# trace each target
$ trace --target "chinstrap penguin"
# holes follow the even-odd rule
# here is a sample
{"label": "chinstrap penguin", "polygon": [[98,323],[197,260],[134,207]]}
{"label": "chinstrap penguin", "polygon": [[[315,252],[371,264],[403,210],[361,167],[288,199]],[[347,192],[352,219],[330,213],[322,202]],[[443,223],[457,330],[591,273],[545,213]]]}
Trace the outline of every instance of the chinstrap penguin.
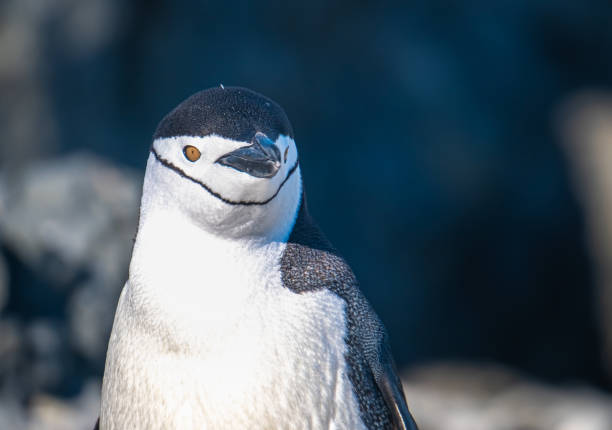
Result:
{"label": "chinstrap penguin", "polygon": [[383,325],[359,289],[351,269],[330,244],[308,214],[292,127],[281,107],[265,97],[242,87],[218,87],[199,92],[184,101],[161,121],[155,133],[146,167],[138,228],[127,280],[120,296],[108,348],[103,381],[99,429],[131,429],[415,429],[394,364]]}

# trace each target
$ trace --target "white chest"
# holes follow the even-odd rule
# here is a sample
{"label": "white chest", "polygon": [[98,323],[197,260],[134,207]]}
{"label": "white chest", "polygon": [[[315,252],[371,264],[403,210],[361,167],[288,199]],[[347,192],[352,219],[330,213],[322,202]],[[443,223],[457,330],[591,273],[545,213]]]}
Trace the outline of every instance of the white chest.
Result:
{"label": "white chest", "polygon": [[346,327],[344,301],[326,290],[298,295],[282,286],[278,267],[284,244],[273,245],[260,254],[248,249],[229,249],[218,243],[199,251],[195,259],[190,249],[148,252],[147,270],[133,268],[120,299],[108,351],[102,396],[101,429],[207,428],[292,429],[352,429],[363,428],[359,415],[359,408],[348,377],[344,358]]}

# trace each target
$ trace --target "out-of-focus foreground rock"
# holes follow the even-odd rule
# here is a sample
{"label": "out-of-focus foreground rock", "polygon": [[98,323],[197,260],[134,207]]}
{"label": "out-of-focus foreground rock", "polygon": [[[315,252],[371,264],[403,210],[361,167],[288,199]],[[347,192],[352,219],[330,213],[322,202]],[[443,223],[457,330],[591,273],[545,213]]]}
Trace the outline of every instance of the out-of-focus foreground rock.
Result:
{"label": "out-of-focus foreground rock", "polygon": [[559,388],[533,382],[506,369],[492,366],[438,365],[415,369],[403,378],[407,399],[421,430],[612,430],[612,398],[591,388],[583,387],[573,387]]}
{"label": "out-of-focus foreground rock", "polygon": [[76,155],[64,158],[33,163],[16,175],[2,175],[0,183],[0,242],[4,256],[0,261],[0,304],[2,311],[0,321],[0,428],[49,428],[87,428],[84,423],[92,423],[97,414],[100,376],[118,294],[126,278],[133,236],[136,229],[141,179],[132,171],[115,167],[100,159],[87,155]]}

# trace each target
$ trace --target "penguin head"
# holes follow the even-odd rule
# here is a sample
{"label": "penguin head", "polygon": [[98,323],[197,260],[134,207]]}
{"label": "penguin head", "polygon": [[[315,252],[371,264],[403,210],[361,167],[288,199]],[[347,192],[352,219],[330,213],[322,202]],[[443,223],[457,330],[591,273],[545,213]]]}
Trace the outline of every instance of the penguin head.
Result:
{"label": "penguin head", "polygon": [[155,132],[146,171],[141,209],[141,219],[149,211],[158,208],[180,211],[199,227],[216,234],[235,237],[246,236],[280,239],[288,234],[295,218],[301,195],[301,179],[298,162],[298,156],[291,125],[283,109],[273,101],[248,89],[237,87],[219,87],[198,92],[181,103],[161,121]]}

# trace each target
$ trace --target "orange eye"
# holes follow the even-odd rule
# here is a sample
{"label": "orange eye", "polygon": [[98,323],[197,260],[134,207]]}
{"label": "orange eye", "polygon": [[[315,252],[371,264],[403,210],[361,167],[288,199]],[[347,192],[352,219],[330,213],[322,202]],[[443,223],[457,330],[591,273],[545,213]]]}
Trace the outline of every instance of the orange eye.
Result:
{"label": "orange eye", "polygon": [[183,152],[185,156],[189,161],[194,162],[198,160],[200,158],[201,154],[199,150],[195,147],[190,145],[188,145],[183,148]]}
{"label": "orange eye", "polygon": [[289,147],[287,147],[284,152],[284,161],[286,164],[287,160]]}

